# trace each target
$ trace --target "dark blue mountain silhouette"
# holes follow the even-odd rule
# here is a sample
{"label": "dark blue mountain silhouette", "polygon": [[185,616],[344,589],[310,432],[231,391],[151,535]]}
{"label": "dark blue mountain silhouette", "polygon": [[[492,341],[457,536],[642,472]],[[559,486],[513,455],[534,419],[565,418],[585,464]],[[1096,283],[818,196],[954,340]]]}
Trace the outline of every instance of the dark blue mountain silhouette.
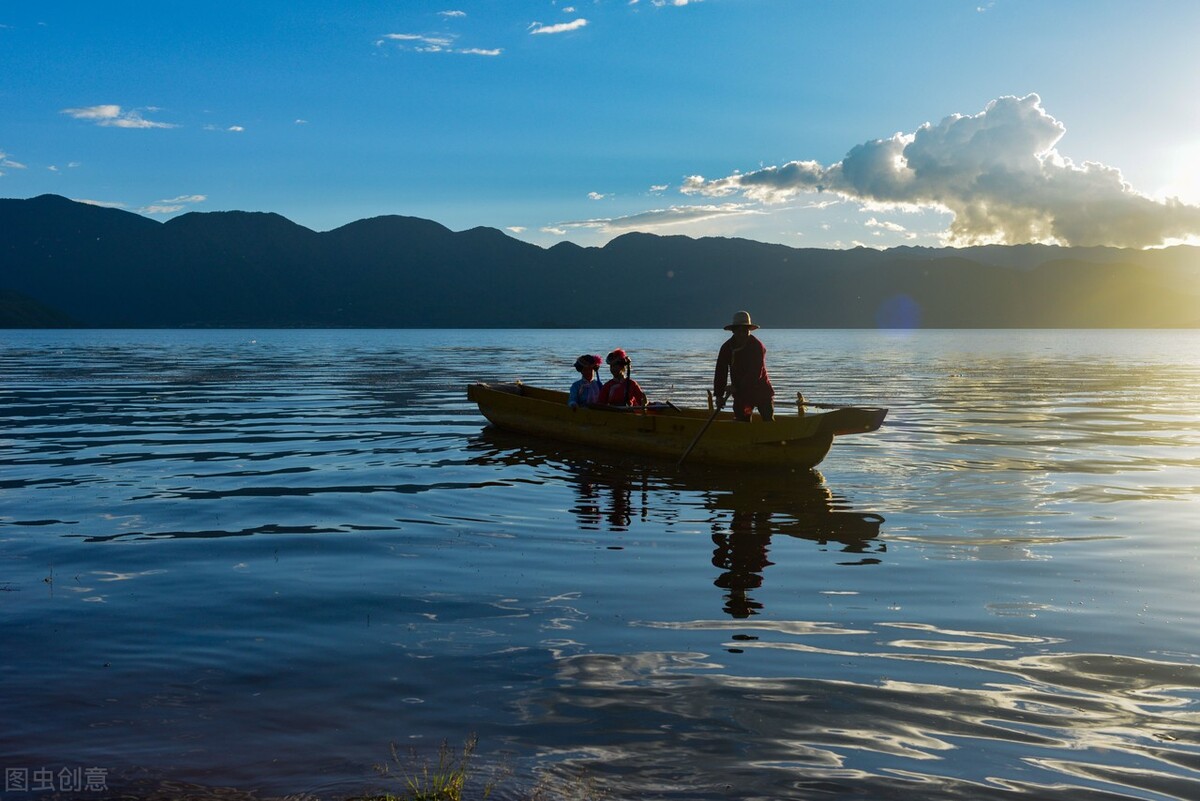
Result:
{"label": "dark blue mountain silhouette", "polygon": [[793,248],[741,239],[626,234],[597,249],[564,243],[545,250],[486,227],[456,232],[432,221],[394,215],[361,220],[327,232],[315,232],[276,214],[235,211],[185,214],[162,224],[133,213],[47,196],[0,200],[0,326],[182,327],[710,327],[724,324],[735,309],[746,308],[770,327],[1200,327],[1200,249],[1182,246],[1153,251],[1040,246],[826,250]]}

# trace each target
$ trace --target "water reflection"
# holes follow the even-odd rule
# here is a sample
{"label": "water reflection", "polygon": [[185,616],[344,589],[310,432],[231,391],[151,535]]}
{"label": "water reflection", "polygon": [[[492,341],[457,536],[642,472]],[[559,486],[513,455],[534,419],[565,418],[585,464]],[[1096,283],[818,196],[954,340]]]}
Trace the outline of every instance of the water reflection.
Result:
{"label": "water reflection", "polygon": [[739,620],[762,613],[763,605],[753,594],[763,586],[774,537],[805,539],[825,549],[835,549],[849,556],[841,565],[877,565],[888,547],[879,534],[884,518],[878,514],[853,511],[845,499],[835,494],[817,471],[761,473],[702,467],[677,468],[669,462],[651,461],[597,453],[584,449],[541,442],[489,428],[473,439],[469,449],[477,463],[540,467],[546,475],[564,480],[574,490],[574,502],[570,509],[581,531],[627,532],[636,522],[666,521],[669,526],[687,506],[703,510],[713,545],[711,564],[720,571],[712,583],[723,591],[723,612]]}
{"label": "water reflection", "polygon": [[724,611],[733,618],[746,618],[760,613],[762,606],[749,592],[762,586],[765,569],[773,564],[768,557],[773,536],[788,536],[808,540],[825,547],[833,545],[841,551],[859,557],[840,563],[862,565],[879,563],[878,554],[886,553],[886,543],[879,539],[879,529],[884,520],[879,514],[857,512],[844,508],[846,502],[834,495],[818,472],[809,472],[780,476],[732,476],[701,491],[705,506],[715,514],[712,525],[713,565],[724,571],[713,583],[726,591]]}
{"label": "water reflection", "polygon": [[578,501],[570,510],[576,517],[580,530],[607,530],[613,532],[627,532],[636,515],[645,520],[648,515],[648,478],[644,473],[640,476],[623,476],[616,472],[609,473],[580,462],[568,477]]}
{"label": "water reflection", "polygon": [[[1009,655],[983,659],[968,650],[975,640],[1006,641],[1008,649],[1019,653],[1056,647],[1056,643],[987,633],[952,632],[963,641],[964,655],[917,656],[876,651],[870,631],[814,631],[788,636],[775,628],[775,641],[756,645],[769,650],[797,644],[792,638],[839,637],[847,646],[832,653],[876,667],[854,675],[828,674],[768,677],[732,674],[731,667],[704,653],[663,651],[626,654],[586,654],[560,659],[556,686],[535,691],[522,701],[529,724],[544,727],[545,761],[556,774],[598,776],[614,797],[708,798],[852,798],[975,801],[1024,797],[1034,799],[1198,798],[1196,735],[1187,722],[1200,675],[1194,664],[1098,654]],[[904,679],[901,659],[925,662],[922,680]],[[952,666],[979,673],[978,683],[939,668]]]}
{"label": "water reflection", "polygon": [[[392,739],[480,736],[481,742],[566,783],[596,776],[611,798],[846,798],[946,800],[1200,798],[1200,648],[1195,631],[1195,507],[1200,459],[1200,333],[921,332],[903,340],[876,332],[772,332],[772,362],[821,402],[876,402],[894,409],[884,430],[840,443],[825,473],[765,478],[538,448],[480,433],[482,419],[461,388],[477,379],[561,385],[564,356],[595,350],[596,332],[110,332],[17,334],[25,345],[0,347],[0,545],[3,640],[0,750],[13,766],[83,760],[279,793],[366,772]],[[713,331],[645,333],[641,373],[652,396],[700,406],[711,375]]]}

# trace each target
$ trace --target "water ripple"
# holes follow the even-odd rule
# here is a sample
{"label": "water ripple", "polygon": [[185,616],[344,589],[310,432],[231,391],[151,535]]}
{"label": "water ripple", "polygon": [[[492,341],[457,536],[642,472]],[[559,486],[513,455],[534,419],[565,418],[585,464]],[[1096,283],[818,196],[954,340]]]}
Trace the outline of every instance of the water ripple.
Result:
{"label": "water ripple", "polygon": [[1200,332],[916,332],[762,331],[782,410],[801,389],[811,401],[890,407],[887,425],[869,436],[840,438],[819,473],[764,475],[640,460],[491,432],[463,391],[472,380],[516,380],[565,388],[575,355],[622,345],[634,355],[636,376],[654,399],[703,407],[721,331],[9,332],[0,337],[0,624],[1,748],[9,765],[108,765],[132,787],[181,787],[218,797],[234,786],[283,795],[305,788],[357,788],[393,741],[431,745],[479,733],[483,761],[512,764],[517,785],[496,795],[514,801],[547,782],[568,797],[590,781],[613,798],[754,799],[1192,799],[1200,797],[1200,630],[1194,595],[1200,455]]}

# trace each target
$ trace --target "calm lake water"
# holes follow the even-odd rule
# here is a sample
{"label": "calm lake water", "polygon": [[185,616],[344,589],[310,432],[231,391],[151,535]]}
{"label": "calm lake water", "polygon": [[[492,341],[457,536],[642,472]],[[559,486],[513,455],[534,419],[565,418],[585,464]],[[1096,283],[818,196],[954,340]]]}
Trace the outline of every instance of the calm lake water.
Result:
{"label": "calm lake water", "polygon": [[471,380],[514,380],[566,388],[576,355],[625,347],[650,398],[702,406],[723,331],[0,331],[0,766],[29,779],[6,798],[69,796],[73,770],[112,790],[183,788],[220,798],[239,791],[335,798],[388,785],[373,772],[393,743],[424,756],[478,734],[478,775],[505,774],[493,798],[520,799],[539,788],[556,798],[669,799],[1200,799],[1200,331],[787,331],[761,330],[781,407],[800,389],[812,401],[889,407],[881,431],[839,439],[818,472],[776,476],[638,461],[493,433],[464,395]]}

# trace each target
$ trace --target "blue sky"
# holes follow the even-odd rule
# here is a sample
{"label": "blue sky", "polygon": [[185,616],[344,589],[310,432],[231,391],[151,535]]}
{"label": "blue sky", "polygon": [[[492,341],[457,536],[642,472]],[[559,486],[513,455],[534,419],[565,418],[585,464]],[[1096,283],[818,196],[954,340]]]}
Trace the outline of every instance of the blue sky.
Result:
{"label": "blue sky", "polygon": [[434,219],[456,230],[488,225],[543,246],[566,240],[594,246],[633,229],[665,234],[740,236],[803,247],[927,245],[1030,241],[1145,247],[1200,239],[1200,60],[1195,42],[1200,3],[1091,0],[926,0],[903,2],[843,0],[464,0],[460,2],[60,2],[42,0],[0,4],[0,197],[26,197],[48,193],[117,206],[162,220],[188,211],[271,210],[318,231],[386,213]]}

